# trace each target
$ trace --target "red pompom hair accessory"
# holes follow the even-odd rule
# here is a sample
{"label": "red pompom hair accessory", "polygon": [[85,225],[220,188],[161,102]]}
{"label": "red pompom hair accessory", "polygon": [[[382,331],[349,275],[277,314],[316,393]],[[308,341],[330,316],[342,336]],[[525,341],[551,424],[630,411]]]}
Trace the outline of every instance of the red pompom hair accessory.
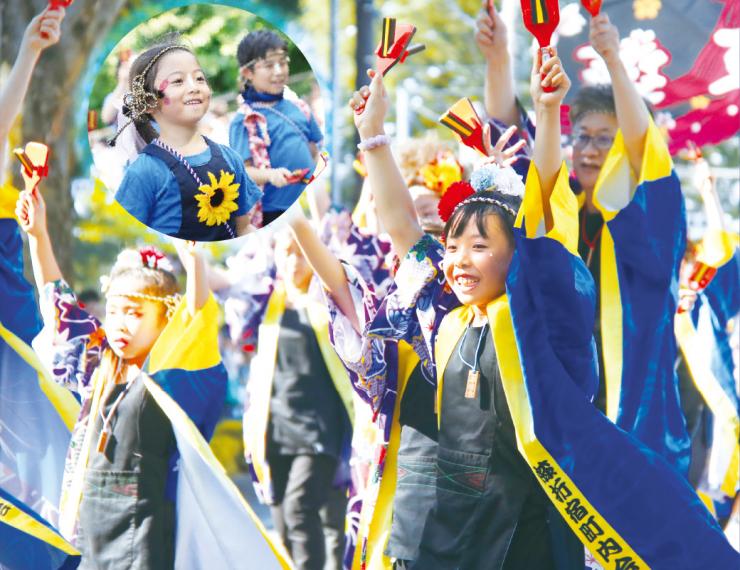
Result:
{"label": "red pompom hair accessory", "polygon": [[438,213],[443,222],[447,222],[460,202],[476,193],[474,189],[467,181],[460,181],[450,184],[440,200],[438,206]]}
{"label": "red pompom hair accessory", "polygon": [[147,246],[139,249],[139,252],[143,266],[153,269],[164,269],[164,267],[160,267],[161,260],[166,260],[165,255],[158,249],[152,246]]}

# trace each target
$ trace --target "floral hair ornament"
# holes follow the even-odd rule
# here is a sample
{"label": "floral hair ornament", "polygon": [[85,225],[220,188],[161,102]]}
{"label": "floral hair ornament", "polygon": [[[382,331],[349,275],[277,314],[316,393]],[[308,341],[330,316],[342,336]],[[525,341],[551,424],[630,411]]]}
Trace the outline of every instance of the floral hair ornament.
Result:
{"label": "floral hair ornament", "polygon": [[456,209],[467,199],[475,194],[475,190],[470,183],[463,181],[459,181],[451,184],[441,198],[438,205],[438,212],[442,221],[446,223],[450,218]]}
{"label": "floral hair ornament", "polygon": [[524,184],[520,176],[510,167],[501,167],[493,163],[488,163],[477,169],[471,174],[470,183],[477,192],[490,191],[494,190],[503,194],[522,197],[524,193]]}
{"label": "floral hair ornament", "polygon": [[133,122],[138,121],[148,113],[150,109],[156,107],[159,98],[164,96],[163,92],[159,90],[155,93],[146,90],[145,85],[146,76],[157,61],[165,54],[174,50],[190,50],[187,46],[180,44],[172,44],[164,47],[151,59],[142,72],[135,76],[131,83],[131,90],[124,95],[122,111],[130,119],[120,128],[109,142],[109,146],[114,146],[117,139],[121,132]]}
{"label": "floral hair ornament", "polygon": [[160,250],[153,246],[146,246],[138,250],[143,266],[153,269],[160,269],[172,273],[174,270],[170,262],[164,254]]}
{"label": "floral hair ornament", "polygon": [[[125,267],[132,268],[136,268],[140,262],[140,267],[173,273],[174,269],[169,260],[160,250],[152,246],[147,246],[135,251],[130,251],[131,257],[126,256],[129,262]],[[168,320],[172,318],[181,298],[180,294],[164,295],[154,295],[133,291],[126,291],[109,295],[108,292],[110,287],[111,279],[109,275],[104,275],[100,277],[101,289],[106,296],[119,296],[146,300],[163,303],[166,308],[166,316]],[[138,261],[133,257],[138,255]]]}
{"label": "floral hair ornament", "polygon": [[484,202],[493,204],[504,210],[515,217],[517,212],[508,204],[494,197],[480,195],[480,193],[495,191],[501,194],[522,197],[524,190],[524,185],[518,174],[510,167],[500,167],[494,164],[488,164],[473,172],[470,182],[456,182],[450,185],[440,201],[438,207],[440,218],[446,223],[458,208],[467,203],[474,202]]}
{"label": "floral hair ornament", "polygon": [[423,180],[426,187],[438,194],[442,194],[444,190],[454,183],[462,180],[462,167],[453,154],[449,152],[440,152],[431,162],[420,168],[419,173]]}

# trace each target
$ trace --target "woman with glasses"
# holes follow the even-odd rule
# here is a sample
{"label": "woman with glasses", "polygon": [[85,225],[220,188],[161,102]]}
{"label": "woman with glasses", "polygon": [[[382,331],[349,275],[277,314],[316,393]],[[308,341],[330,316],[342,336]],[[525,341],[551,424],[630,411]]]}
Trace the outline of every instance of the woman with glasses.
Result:
{"label": "woman with glasses", "polygon": [[286,41],[268,29],[248,33],[241,41],[237,50],[241,78],[246,82],[241,94],[243,104],[230,124],[229,144],[243,158],[248,174],[265,190],[262,202],[263,225],[267,225],[283,213],[303,192],[305,184],[302,180],[306,173],[314,170],[318,147],[323,135],[307,104],[294,97],[289,99],[289,91],[286,86],[290,73]]}
{"label": "woman with glasses", "polygon": [[[619,32],[604,12],[590,21],[590,43],[603,59],[611,77],[611,85],[582,87],[571,100],[570,119],[573,129],[573,188],[580,202],[579,251],[597,283],[597,316],[594,333],[600,362],[600,387],[595,403],[616,424],[639,439],[686,475],[689,461],[689,442],[679,402],[677,377],[673,365],[677,350],[673,331],[678,289],[678,270],[686,242],[685,210],[680,185],[665,141],[653,123],[648,110],[619,57]],[[506,27],[497,13],[490,14],[485,9],[478,15],[476,40],[487,61],[485,95],[488,116],[500,122],[531,127],[517,103],[511,79],[511,62],[506,46]]]}

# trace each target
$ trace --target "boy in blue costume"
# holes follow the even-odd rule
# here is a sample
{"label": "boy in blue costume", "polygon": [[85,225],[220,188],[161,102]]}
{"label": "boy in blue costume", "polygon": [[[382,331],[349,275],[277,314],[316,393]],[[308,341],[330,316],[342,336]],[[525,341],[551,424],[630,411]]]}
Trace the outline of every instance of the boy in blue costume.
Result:
{"label": "boy in blue costume", "polygon": [[305,188],[305,183],[295,180],[294,171],[308,169],[313,172],[319,144],[323,138],[320,128],[307,105],[299,99],[288,100],[285,86],[289,76],[289,60],[286,42],[275,33],[266,29],[250,33],[241,40],[237,53],[241,76],[245,81],[245,90],[241,93],[243,104],[230,125],[229,144],[243,159],[248,175],[265,190],[262,201],[263,225],[267,225],[279,216],[298,198]]}

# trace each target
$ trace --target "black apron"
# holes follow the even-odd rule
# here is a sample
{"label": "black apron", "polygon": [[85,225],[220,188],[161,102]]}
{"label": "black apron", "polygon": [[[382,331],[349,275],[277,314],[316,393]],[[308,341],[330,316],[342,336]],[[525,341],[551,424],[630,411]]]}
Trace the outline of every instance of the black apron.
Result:
{"label": "black apron", "polygon": [[401,434],[397,458],[397,481],[393,504],[392,524],[385,554],[392,558],[409,561],[416,559],[426,518],[436,499],[437,421],[434,411],[435,387],[423,377],[421,363],[417,365],[408,380],[401,402],[400,413]]}
{"label": "black apron", "polygon": [[[236,237],[236,212],[232,212],[228,222],[218,225],[209,226],[198,220],[199,205],[195,198],[199,193],[198,184],[193,176],[177,157],[152,142],[145,147],[142,152],[158,159],[165,163],[174,175],[179,187],[181,203],[181,222],[179,230],[175,233],[170,235],[182,239],[198,241],[216,241],[230,239]],[[191,166],[205,184],[209,183],[208,171],[218,179],[221,171],[234,173],[231,167],[224,158],[218,144],[203,136],[211,152],[211,158],[207,164],[200,166]],[[218,200],[222,198],[218,194],[210,200]]]}
{"label": "black apron", "polygon": [[[437,489],[437,503],[428,516],[421,542],[419,556],[412,568],[479,570],[536,568],[540,570],[571,568],[582,570],[584,563],[584,551],[575,535],[560,532],[565,524],[550,506],[550,502],[517,448],[514,427],[505,397],[489,327],[471,327],[455,348],[445,371],[439,438]],[[459,350],[467,363],[473,364],[480,339],[480,374],[476,398],[465,398],[465,391],[469,368],[460,358]],[[552,538],[556,534],[569,545],[568,551],[576,555],[566,564],[555,563],[560,558]]]}
{"label": "black apron", "polygon": [[[104,453],[99,452],[97,443],[104,423],[100,415],[92,419],[92,445],[84,482],[82,500],[80,505],[78,546],[82,554],[81,569],[98,570],[138,569],[165,570],[174,567],[175,513],[173,477],[169,474],[175,459],[176,443],[171,424],[161,409],[149,394],[142,380],[138,377],[132,383],[111,421],[112,430]],[[117,397],[125,389],[125,384],[117,384],[105,399],[102,412],[107,415]]]}

